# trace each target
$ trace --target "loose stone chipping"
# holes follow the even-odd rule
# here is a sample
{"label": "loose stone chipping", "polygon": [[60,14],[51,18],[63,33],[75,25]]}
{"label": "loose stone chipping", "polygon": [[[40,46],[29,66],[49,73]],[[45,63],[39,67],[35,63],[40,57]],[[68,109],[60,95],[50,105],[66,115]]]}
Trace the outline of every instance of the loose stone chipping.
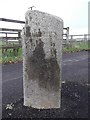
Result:
{"label": "loose stone chipping", "polygon": [[55,108],[60,108],[61,96],[61,71],[62,51],[62,44],[63,24],[63,20],[58,17],[42,12],[35,10],[29,10],[28,12],[27,10],[25,17],[26,21],[24,29],[22,30],[22,34],[23,58],[23,74],[24,94],[24,105],[26,106],[30,106],[36,108],[42,109]]}

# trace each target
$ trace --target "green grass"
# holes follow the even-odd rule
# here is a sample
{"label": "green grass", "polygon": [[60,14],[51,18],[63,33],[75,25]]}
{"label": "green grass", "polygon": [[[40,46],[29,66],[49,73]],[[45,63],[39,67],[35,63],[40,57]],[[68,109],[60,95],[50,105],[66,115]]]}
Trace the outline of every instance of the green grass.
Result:
{"label": "green grass", "polygon": [[63,48],[63,52],[72,52],[85,50],[89,50],[90,48],[90,43],[88,42],[77,42],[75,43],[69,44],[64,47]]}
{"label": "green grass", "polygon": [[[5,63],[3,64],[8,63],[13,63],[17,62],[22,61],[22,48],[19,48],[18,53],[16,51],[14,54],[13,49],[8,49],[7,52],[3,52],[2,54],[2,49],[0,49],[0,63]],[[77,51],[86,50],[90,49],[90,43],[86,42],[78,42],[71,45],[68,45],[64,47],[63,48],[63,52],[73,52]],[[4,44],[3,42],[3,46],[6,46],[5,42]],[[2,45],[1,42],[0,45]],[[9,43],[8,45],[10,45]],[[12,43],[11,45],[13,45]]]}
{"label": "green grass", "polygon": [[22,50],[23,49],[19,48],[18,53],[13,51],[13,49],[8,49],[6,53],[5,50],[2,54],[2,47],[13,47],[14,45],[14,47],[19,45],[18,42],[8,42],[8,43],[7,45],[5,41],[1,42],[3,41],[0,41],[0,63],[5,63],[12,62],[10,63],[15,62],[23,61],[22,60]]}
{"label": "green grass", "polygon": [[[0,61],[1,63],[8,63],[9,62],[10,63],[11,62],[12,63],[12,62],[19,62],[19,61],[22,61],[22,49],[20,47],[17,54],[17,52],[13,52],[13,50],[12,49],[10,49],[7,52],[4,52],[2,53],[2,50],[0,50],[0,54],[1,56],[0,56]],[[1,54],[2,54],[2,55]]]}

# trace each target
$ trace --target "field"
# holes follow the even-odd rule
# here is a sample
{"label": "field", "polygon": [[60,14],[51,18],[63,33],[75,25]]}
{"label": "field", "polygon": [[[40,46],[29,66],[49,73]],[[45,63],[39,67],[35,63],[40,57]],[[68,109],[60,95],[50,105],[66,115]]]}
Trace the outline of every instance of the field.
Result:
{"label": "field", "polygon": [[[22,48],[21,47],[17,47],[18,45],[18,43],[16,42],[12,43],[14,42],[6,44],[5,42],[1,43],[3,42],[0,42],[0,63],[5,63],[3,64],[8,63],[17,63],[22,61]],[[90,48],[90,43],[88,42],[76,42],[74,43],[65,45],[62,50],[62,51],[67,53],[68,52],[74,52],[84,50],[89,50]],[[8,47],[13,47],[11,49]],[[4,48],[6,49],[1,49]]]}

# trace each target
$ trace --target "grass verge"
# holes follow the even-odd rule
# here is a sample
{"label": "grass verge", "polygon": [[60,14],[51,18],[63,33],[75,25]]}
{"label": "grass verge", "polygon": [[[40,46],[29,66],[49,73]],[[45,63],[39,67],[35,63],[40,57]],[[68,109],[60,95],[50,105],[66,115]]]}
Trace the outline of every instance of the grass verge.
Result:
{"label": "grass verge", "polygon": [[69,44],[68,44],[64,47],[63,48],[63,52],[75,52],[85,50],[90,50],[90,43],[88,42],[77,42]]}
{"label": "grass verge", "polygon": [[[8,49],[6,52],[4,49],[3,53],[1,48],[0,50],[0,63],[6,64],[7,63],[17,63],[22,61],[22,48],[19,48],[17,52],[17,50],[15,51],[12,50],[14,49]],[[76,52],[79,51],[86,50],[90,50],[90,42],[75,42],[77,43],[67,44],[67,45],[62,48],[64,49],[62,49],[64,53]],[[3,44],[4,46],[6,45],[4,44]]]}

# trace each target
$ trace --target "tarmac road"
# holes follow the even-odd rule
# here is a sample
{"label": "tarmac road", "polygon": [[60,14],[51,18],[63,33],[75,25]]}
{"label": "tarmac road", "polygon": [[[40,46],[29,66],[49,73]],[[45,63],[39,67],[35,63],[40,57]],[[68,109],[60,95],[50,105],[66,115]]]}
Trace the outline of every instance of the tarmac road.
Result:
{"label": "tarmac road", "polygon": [[[22,97],[23,99],[23,67],[22,63],[17,63],[19,64],[11,64],[3,65],[2,68],[2,101],[3,105],[6,104],[20,100]],[[62,67],[62,80],[65,81],[72,81],[79,82],[81,84],[87,84],[88,82],[88,52],[86,51],[81,51],[83,52],[69,53],[65,53],[63,54]]]}

